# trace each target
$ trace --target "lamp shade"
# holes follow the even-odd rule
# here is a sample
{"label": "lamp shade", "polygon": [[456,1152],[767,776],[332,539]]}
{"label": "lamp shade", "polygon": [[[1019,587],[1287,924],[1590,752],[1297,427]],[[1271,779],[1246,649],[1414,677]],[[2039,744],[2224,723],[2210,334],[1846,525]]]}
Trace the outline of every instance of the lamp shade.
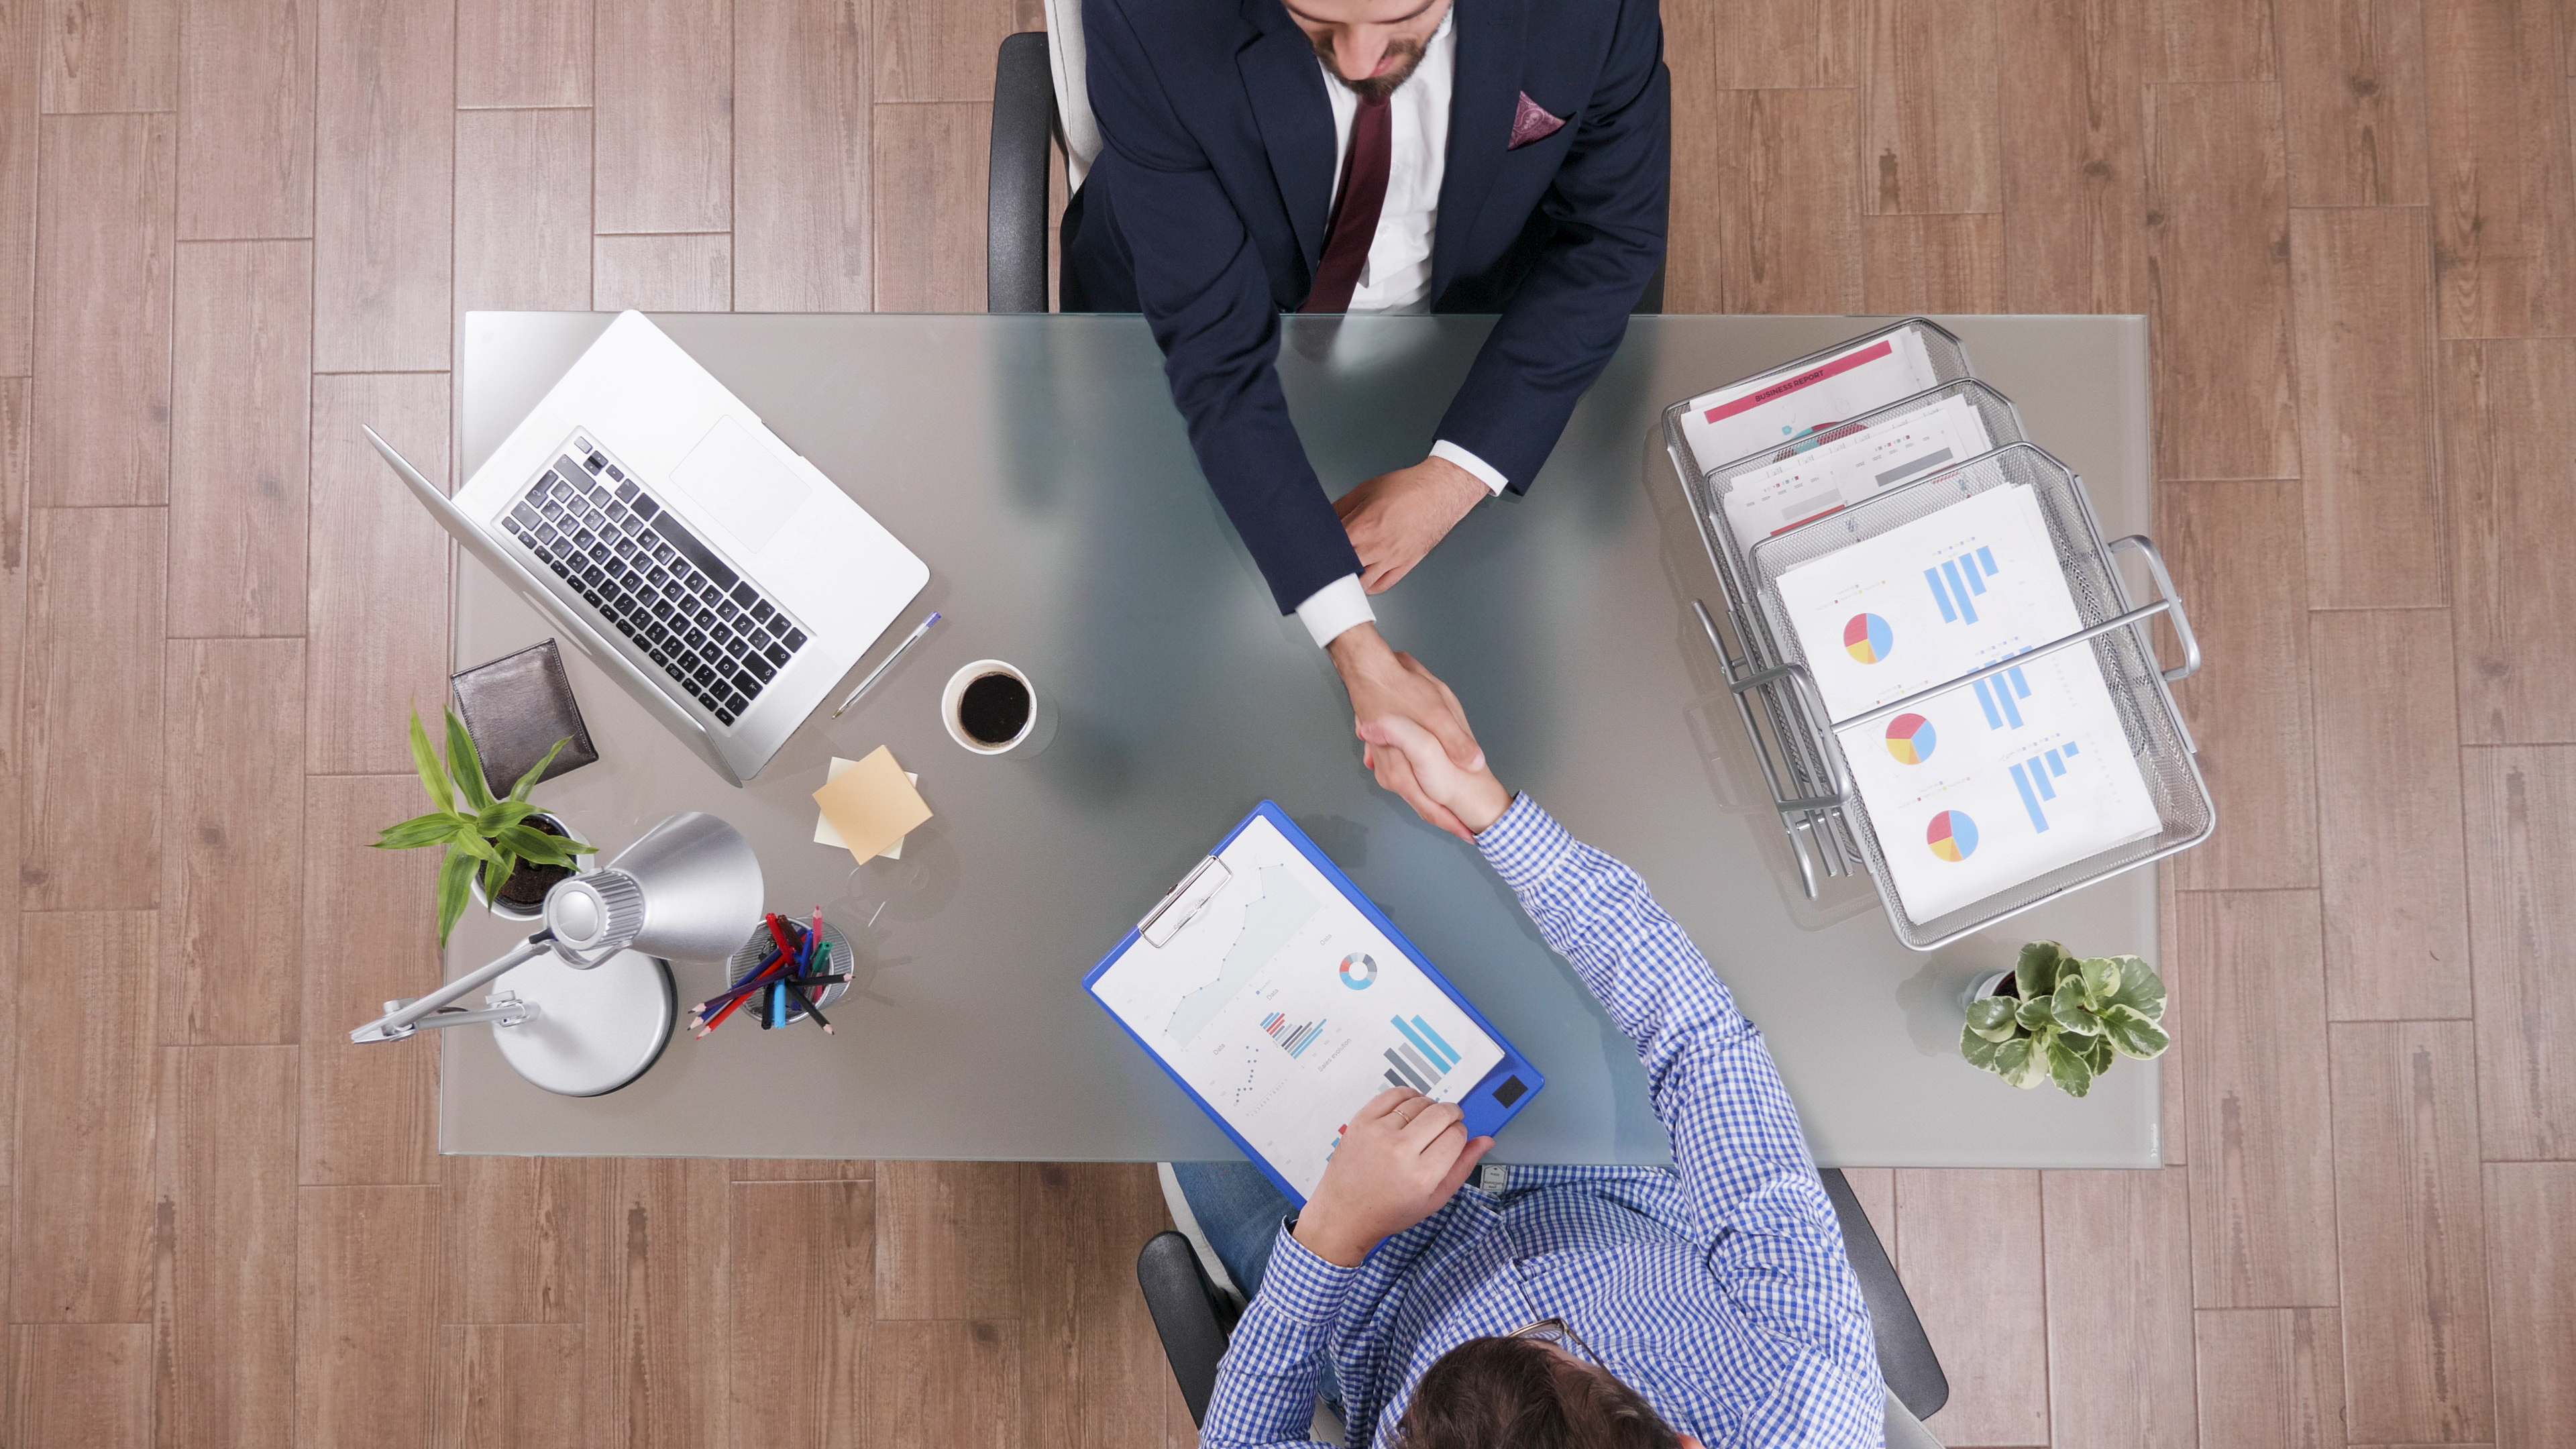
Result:
{"label": "lamp shade", "polygon": [[669,817],[603,866],[556,885],[546,898],[545,917],[557,955],[569,964],[587,969],[629,948],[649,956],[685,960],[722,960],[732,952],[764,905],[764,880],[756,854],[738,831],[713,815],[693,811]]}

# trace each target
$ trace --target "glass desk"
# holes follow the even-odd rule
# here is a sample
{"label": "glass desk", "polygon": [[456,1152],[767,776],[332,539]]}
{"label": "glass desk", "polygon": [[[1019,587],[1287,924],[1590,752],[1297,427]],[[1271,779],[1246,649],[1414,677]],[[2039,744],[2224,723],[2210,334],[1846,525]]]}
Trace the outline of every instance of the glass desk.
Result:
{"label": "glass desk", "polygon": [[[1364,773],[1334,672],[1294,619],[1283,619],[1197,470],[1145,324],[1134,317],[667,314],[656,322],[930,564],[933,581],[861,667],[934,608],[947,616],[846,718],[817,713],[746,790],[723,784],[577,652],[564,652],[602,760],[539,789],[538,798],[612,855],[670,812],[705,809],[740,827],[761,852],[772,908],[801,915],[819,905],[859,943],[852,997],[832,1011],[838,1035],[731,1026],[700,1042],[682,1034],[642,1080],[602,1099],[553,1097],[508,1070],[482,1027],[439,1033],[442,1051],[441,1150],[460,1153],[1148,1160],[1230,1157],[1231,1145],[1081,991],[1078,979],[1258,799],[1276,799],[1548,1076],[1548,1087],[1500,1139],[1497,1161],[1659,1162],[1669,1154],[1632,1051],[1470,848],[1424,825]],[[1824,1165],[2151,1167],[2161,1158],[2159,1064],[2123,1061],[2083,1100],[2010,1088],[1958,1059],[1961,986],[2032,937],[2059,937],[2083,952],[2156,954],[2156,878],[2134,871],[1928,957],[1899,946],[1864,878],[1805,900],[1690,601],[1720,597],[1660,446],[1665,404],[1877,325],[1857,317],[1639,317],[1529,494],[1481,506],[1378,607],[1383,630],[1456,688],[1500,776],[1642,873],[1764,1030]],[[2151,515],[2145,320],[2135,317],[1957,317],[1979,374],[2019,403],[2033,438],[2081,471],[2110,534],[2145,530]],[[1287,318],[1281,376],[1315,464],[1332,489],[1419,459],[1490,318]],[[468,475],[602,328],[608,314],[469,314],[459,375],[460,477]],[[811,841],[826,760],[890,745],[936,812],[895,861],[864,864]],[[991,655],[1022,665],[1061,703],[1058,735],[1032,759],[970,757],[942,732],[936,697],[957,665]],[[461,668],[554,632],[478,563],[459,559],[453,639]],[[502,921],[470,911],[447,953],[451,973],[484,962],[516,938]],[[718,985],[718,965],[675,965],[684,1006]]]}

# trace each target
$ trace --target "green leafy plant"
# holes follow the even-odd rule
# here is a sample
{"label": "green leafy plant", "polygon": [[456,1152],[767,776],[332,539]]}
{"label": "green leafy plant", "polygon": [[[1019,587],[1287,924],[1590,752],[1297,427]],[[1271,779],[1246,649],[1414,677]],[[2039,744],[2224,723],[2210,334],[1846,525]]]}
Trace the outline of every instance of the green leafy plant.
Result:
{"label": "green leafy plant", "polygon": [[502,887],[524,865],[574,867],[578,855],[596,853],[596,847],[538,829],[528,821],[541,810],[526,798],[570,736],[563,738],[500,799],[493,798],[474,742],[453,709],[446,712],[445,760],[434,751],[415,709],[410,722],[409,745],[423,784],[437,810],[385,829],[373,848],[398,849],[446,846],[436,885],[440,943],[444,945],[467,902],[470,882],[479,869],[485,896],[498,900]]}
{"label": "green leafy plant", "polygon": [[1981,997],[1970,1003],[1960,1045],[1967,1061],[2025,1089],[2051,1079],[2070,1096],[2081,1098],[2118,1055],[2144,1060],[2162,1055],[2170,1040],[2161,1025],[2167,999],[2164,983],[2144,959],[2134,956],[2075,958],[2056,942],[2043,941],[2024,944],[2012,976],[2013,992]]}

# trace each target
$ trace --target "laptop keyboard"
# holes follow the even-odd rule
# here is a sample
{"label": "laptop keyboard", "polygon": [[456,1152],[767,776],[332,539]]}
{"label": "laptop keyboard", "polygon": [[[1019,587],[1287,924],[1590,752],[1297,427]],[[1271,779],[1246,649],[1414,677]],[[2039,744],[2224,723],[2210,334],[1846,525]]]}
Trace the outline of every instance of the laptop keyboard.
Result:
{"label": "laptop keyboard", "polygon": [[502,520],[503,527],[724,725],[732,724],[807,641],[807,634],[770,597],[725,562],[587,437],[579,434]]}

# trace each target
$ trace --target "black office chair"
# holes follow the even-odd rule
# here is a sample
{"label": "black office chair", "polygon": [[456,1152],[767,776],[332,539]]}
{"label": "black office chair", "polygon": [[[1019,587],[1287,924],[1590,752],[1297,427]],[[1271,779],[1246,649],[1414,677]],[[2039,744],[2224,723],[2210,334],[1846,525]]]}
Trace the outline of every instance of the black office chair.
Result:
{"label": "black office chair", "polygon": [[[1194,1422],[1202,1424],[1219,1363],[1241,1310],[1231,1296],[1219,1290],[1204,1269],[1187,1235],[1167,1230],[1146,1242],[1136,1263],[1139,1284]],[[1848,1257],[1870,1311],[1880,1367],[1890,1392],[1917,1421],[1929,1417],[1945,1405],[1950,1386],[1909,1299],[1864,1211],[1840,1170],[1824,1169],[1818,1174],[1837,1215]],[[1891,1415],[1891,1446],[1898,1425]]]}
{"label": "black office chair", "polygon": [[1057,109],[1045,32],[1006,35],[998,49],[989,153],[987,237],[987,310],[993,313],[1050,311],[1047,269],[1048,185],[1052,143],[1057,139]]}
{"label": "black office chair", "polygon": [[[1046,33],[1024,32],[1004,37],[998,50],[989,151],[987,239],[987,310],[994,313],[1050,311],[1047,268],[1048,191],[1051,144],[1063,141]],[[1631,312],[1637,316],[1662,313],[1665,270],[1661,262]]]}

